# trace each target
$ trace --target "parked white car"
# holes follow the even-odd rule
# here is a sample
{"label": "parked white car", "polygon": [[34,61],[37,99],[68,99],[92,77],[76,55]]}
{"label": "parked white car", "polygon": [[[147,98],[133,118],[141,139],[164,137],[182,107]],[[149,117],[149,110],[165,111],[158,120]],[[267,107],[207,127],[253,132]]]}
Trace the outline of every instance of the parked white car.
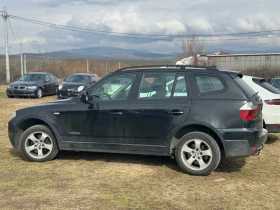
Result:
{"label": "parked white car", "polygon": [[280,90],[279,90],[268,83],[262,78],[253,77],[249,76],[243,76],[243,80],[256,92],[258,92],[258,95],[262,98],[263,102],[263,108],[262,113],[263,111],[264,128],[265,128],[270,132],[280,132]]}

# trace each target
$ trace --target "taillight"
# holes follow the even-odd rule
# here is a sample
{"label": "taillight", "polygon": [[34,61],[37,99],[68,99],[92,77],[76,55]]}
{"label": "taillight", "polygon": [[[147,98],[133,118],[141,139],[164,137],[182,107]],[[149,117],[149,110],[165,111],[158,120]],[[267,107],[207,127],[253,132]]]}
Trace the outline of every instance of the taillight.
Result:
{"label": "taillight", "polygon": [[249,120],[253,120],[255,115],[259,113],[258,112],[260,107],[259,105],[254,105],[252,104],[254,103],[250,102],[242,106],[239,110],[240,117],[243,119]]}
{"label": "taillight", "polygon": [[280,99],[272,99],[268,100],[264,100],[265,103],[269,105],[280,105]]}

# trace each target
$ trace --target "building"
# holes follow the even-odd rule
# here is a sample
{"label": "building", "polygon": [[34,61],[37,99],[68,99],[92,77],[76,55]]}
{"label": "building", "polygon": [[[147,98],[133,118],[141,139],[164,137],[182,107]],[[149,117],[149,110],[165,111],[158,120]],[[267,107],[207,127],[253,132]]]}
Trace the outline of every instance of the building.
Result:
{"label": "building", "polygon": [[231,54],[224,52],[218,52],[213,54],[207,55],[208,61],[211,64],[217,66],[217,68],[229,70],[235,70],[240,71],[245,70],[251,68],[267,67],[270,68],[280,67],[280,53],[271,53],[249,54]]}

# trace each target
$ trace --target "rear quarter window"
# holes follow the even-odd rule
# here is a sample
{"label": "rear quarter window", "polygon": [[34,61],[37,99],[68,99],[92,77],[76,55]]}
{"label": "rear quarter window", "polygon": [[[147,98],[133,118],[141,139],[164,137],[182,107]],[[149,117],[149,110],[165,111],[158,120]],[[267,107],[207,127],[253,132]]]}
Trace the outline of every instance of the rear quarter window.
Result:
{"label": "rear quarter window", "polygon": [[218,92],[226,90],[225,84],[224,83],[218,76],[202,74],[196,74],[195,77],[196,82],[200,93],[202,94],[206,94],[211,93]]}

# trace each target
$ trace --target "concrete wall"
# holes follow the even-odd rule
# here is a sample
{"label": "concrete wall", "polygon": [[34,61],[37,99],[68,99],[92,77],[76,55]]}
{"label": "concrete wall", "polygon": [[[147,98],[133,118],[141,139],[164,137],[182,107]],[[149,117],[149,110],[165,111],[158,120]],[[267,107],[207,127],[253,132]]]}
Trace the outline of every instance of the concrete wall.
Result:
{"label": "concrete wall", "polygon": [[207,56],[210,63],[217,66],[218,68],[228,70],[236,70],[240,71],[248,69],[248,68],[261,67],[265,66],[270,67],[280,67],[280,54],[245,54],[241,55],[235,54],[237,55],[216,56],[210,56],[212,55]]}

